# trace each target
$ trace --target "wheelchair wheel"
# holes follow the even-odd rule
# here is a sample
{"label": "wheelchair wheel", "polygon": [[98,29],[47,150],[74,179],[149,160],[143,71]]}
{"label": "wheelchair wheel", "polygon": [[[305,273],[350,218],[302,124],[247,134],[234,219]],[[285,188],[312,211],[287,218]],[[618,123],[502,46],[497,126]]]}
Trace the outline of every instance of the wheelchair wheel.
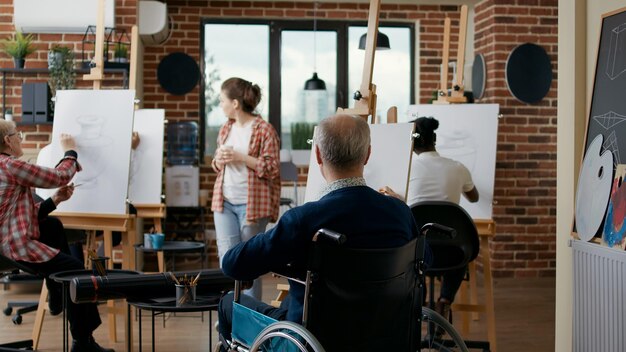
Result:
{"label": "wheelchair wheel", "polygon": [[326,352],[318,340],[306,329],[302,325],[287,321],[279,321],[271,324],[261,331],[257,337],[253,342],[249,352],[266,351],[280,351],[321,352]]}
{"label": "wheelchair wheel", "polygon": [[465,352],[469,351],[460,335],[449,322],[436,312],[426,307],[422,307],[421,338],[420,351],[425,352],[435,351],[456,352]]}

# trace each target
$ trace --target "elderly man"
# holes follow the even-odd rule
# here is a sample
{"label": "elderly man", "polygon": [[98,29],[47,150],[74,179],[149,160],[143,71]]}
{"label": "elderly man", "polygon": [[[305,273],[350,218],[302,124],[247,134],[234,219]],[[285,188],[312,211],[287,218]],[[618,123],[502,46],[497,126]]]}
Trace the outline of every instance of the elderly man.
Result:
{"label": "elderly man", "polygon": [[[276,226],[267,232],[258,234],[247,242],[241,243],[227,252],[223,258],[222,267],[225,274],[239,280],[252,280],[263,274],[283,268],[289,263],[295,268],[304,268],[311,240],[318,229],[325,228],[347,235],[347,246],[365,248],[385,248],[401,246],[417,236],[418,230],[410,210],[401,200],[383,195],[367,186],[363,177],[364,167],[371,153],[369,125],[361,118],[345,115],[335,115],[322,121],[318,127],[314,152],[322,174],[328,184],[320,199],[289,210],[280,219]],[[289,296],[284,307],[275,308],[242,294],[240,302],[250,308],[278,320],[301,322],[304,297],[304,286],[291,281]],[[220,303],[219,314],[219,332],[230,340],[231,324],[232,294],[228,294]]]}

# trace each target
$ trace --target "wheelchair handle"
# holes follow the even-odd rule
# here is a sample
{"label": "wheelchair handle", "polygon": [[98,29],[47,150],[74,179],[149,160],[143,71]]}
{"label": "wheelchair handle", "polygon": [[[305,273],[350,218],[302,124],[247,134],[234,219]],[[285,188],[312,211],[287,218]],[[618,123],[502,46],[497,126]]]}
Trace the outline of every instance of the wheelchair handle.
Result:
{"label": "wheelchair handle", "polygon": [[433,231],[435,235],[440,234],[438,235],[443,235],[448,237],[451,239],[455,238],[457,233],[456,229],[443,225],[436,223],[427,223],[421,227],[420,232],[425,235],[428,235],[428,233],[431,229]]}
{"label": "wheelchair handle", "polygon": [[328,241],[334,244],[340,245],[346,242],[347,239],[345,235],[323,228],[318,230],[316,234],[314,235],[312,240],[313,242]]}

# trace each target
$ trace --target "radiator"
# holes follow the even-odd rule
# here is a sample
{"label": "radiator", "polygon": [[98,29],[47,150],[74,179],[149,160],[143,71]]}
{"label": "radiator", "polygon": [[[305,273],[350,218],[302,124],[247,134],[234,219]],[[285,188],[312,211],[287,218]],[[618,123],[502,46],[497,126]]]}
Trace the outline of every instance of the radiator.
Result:
{"label": "radiator", "polygon": [[626,351],[626,251],[614,249],[588,242],[572,240],[573,254],[573,352],[593,352],[597,351],[608,352],[621,352]]}

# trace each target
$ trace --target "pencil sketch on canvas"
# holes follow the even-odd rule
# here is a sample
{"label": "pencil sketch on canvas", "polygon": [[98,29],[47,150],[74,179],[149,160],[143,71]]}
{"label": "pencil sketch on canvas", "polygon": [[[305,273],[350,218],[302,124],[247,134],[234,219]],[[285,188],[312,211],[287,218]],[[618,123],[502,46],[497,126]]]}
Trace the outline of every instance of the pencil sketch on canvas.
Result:
{"label": "pencil sketch on canvas", "polygon": [[495,179],[495,170],[497,143],[499,106],[495,104],[465,104],[443,105],[423,104],[425,105],[411,105],[408,112],[409,120],[424,116],[432,116],[440,122],[437,132],[436,149],[440,155],[460,162],[466,166],[470,172],[474,183],[479,193],[479,201],[475,203],[470,203],[462,196],[460,204],[474,219],[491,219],[492,215]]}
{"label": "pencil sketch on canvas", "polygon": [[[75,138],[79,162],[83,170],[75,175],[73,182],[77,186],[71,199],[59,205],[58,211],[65,212],[107,214],[126,214],[126,201],[128,192],[129,169],[135,92],[130,90],[68,90],[57,92],[52,137],[52,142],[37,162],[46,166],[53,166],[63,157],[63,151],[59,141],[61,133],[69,133]],[[39,193],[44,196],[54,191]]]}

